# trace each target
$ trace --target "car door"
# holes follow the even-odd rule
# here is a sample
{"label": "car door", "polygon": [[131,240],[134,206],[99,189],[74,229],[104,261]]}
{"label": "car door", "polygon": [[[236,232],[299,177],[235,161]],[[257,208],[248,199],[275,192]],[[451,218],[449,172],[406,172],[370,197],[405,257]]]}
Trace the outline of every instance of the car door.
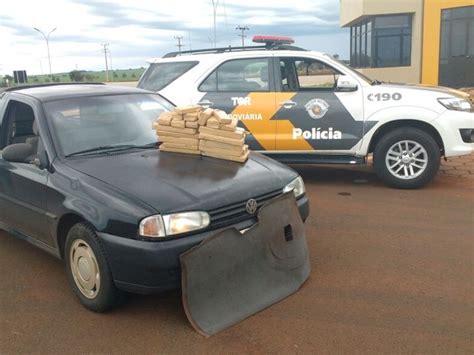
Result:
{"label": "car door", "polygon": [[277,123],[271,119],[276,111],[275,87],[272,73],[272,56],[264,57],[236,59],[229,60],[222,63],[207,76],[198,87],[200,94],[199,104],[204,106],[222,110],[239,120],[239,125],[248,131],[247,143],[252,150],[274,150]]}
{"label": "car door", "polygon": [[336,85],[340,72],[324,62],[314,58],[304,57],[280,57],[277,72],[277,88],[280,92],[277,101],[278,111],[274,118],[277,122],[276,150],[289,151],[336,152],[354,153],[363,134],[363,119],[362,94],[361,90],[349,92],[337,92]]}
{"label": "car door", "polygon": [[[46,186],[48,178],[48,171],[39,169],[35,164],[26,162],[22,163],[10,162],[3,159],[0,151],[0,222],[12,229],[50,245],[51,241],[46,215]],[[39,137],[37,137],[33,129],[33,124],[39,112],[34,106],[29,103],[16,100],[9,100],[1,126],[0,149],[4,148],[11,144],[30,142],[41,149],[42,145]]]}

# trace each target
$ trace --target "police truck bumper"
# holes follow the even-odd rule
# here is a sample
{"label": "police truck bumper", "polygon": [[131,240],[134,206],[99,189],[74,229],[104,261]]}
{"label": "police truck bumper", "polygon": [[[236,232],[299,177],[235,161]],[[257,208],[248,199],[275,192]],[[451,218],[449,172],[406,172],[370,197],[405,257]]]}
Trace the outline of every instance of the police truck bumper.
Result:
{"label": "police truck bumper", "polygon": [[474,151],[474,141],[472,140],[474,128],[474,113],[470,112],[455,111],[451,110],[447,110],[435,120],[432,123],[440,134],[443,141],[445,157],[449,157],[472,154]]}
{"label": "police truck bumper", "polygon": [[[104,233],[97,233],[104,249],[116,287],[127,292],[146,294],[155,293],[181,287],[181,274],[179,256],[184,252],[195,246],[208,237],[218,232],[231,227],[241,230],[247,229],[257,222],[256,217],[224,228],[165,241],[146,241],[124,238]],[[301,218],[304,222],[309,215],[309,201],[305,194],[297,200],[297,204]]]}

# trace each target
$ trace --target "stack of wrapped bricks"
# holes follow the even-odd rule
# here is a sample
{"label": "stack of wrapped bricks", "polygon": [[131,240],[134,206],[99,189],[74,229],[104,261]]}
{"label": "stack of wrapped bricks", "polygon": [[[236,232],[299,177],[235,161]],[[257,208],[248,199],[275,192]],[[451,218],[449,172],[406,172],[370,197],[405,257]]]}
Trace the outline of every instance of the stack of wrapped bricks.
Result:
{"label": "stack of wrapped bricks", "polygon": [[235,118],[230,119],[224,111],[208,109],[202,112],[200,120],[199,135],[199,147],[203,155],[212,157],[240,162],[245,162],[249,156],[248,146],[244,144],[245,138],[245,133],[244,129],[237,127],[238,120]]}
{"label": "stack of wrapped bricks", "polygon": [[172,112],[165,112],[161,114],[157,122],[154,123],[154,127],[159,138],[159,141],[163,143],[160,146],[160,150],[164,151],[194,154],[200,154],[199,145],[198,121],[201,108],[200,106],[189,106],[185,107],[177,108]]}
{"label": "stack of wrapped bricks", "polygon": [[160,150],[165,151],[172,152],[196,154],[240,162],[245,162],[249,154],[248,146],[244,144],[246,134],[244,129],[237,127],[238,120],[235,118],[229,118],[224,111],[210,109],[202,110],[201,106],[188,106],[184,107],[178,107],[172,112],[166,112],[161,114],[154,127],[161,142]]}

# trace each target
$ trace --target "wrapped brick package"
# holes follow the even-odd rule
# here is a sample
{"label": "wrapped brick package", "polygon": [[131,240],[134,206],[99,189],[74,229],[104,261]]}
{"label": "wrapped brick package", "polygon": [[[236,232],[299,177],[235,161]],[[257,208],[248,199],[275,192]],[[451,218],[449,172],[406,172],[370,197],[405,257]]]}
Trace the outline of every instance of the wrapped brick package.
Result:
{"label": "wrapped brick package", "polygon": [[201,106],[196,105],[188,106],[176,107],[173,112],[163,112],[153,126],[161,143],[160,148],[161,151],[193,154],[199,154],[206,156],[243,163],[247,160],[249,153],[248,146],[244,143],[246,134],[244,129],[237,127],[238,121],[236,118],[231,118],[223,111],[210,109],[210,108],[203,110]]}

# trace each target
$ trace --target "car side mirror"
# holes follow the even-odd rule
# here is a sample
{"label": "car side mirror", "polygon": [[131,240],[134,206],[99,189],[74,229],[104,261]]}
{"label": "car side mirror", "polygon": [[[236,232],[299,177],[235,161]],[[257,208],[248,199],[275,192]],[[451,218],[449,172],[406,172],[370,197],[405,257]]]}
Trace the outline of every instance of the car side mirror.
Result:
{"label": "car side mirror", "polygon": [[341,92],[348,92],[355,91],[358,89],[358,85],[356,81],[352,78],[348,76],[344,75],[340,75],[337,80],[336,89]]}
{"label": "car side mirror", "polygon": [[22,143],[13,144],[8,146],[4,148],[2,154],[2,158],[6,161],[11,162],[24,163],[28,163],[27,159],[33,155],[33,149],[30,144]]}

